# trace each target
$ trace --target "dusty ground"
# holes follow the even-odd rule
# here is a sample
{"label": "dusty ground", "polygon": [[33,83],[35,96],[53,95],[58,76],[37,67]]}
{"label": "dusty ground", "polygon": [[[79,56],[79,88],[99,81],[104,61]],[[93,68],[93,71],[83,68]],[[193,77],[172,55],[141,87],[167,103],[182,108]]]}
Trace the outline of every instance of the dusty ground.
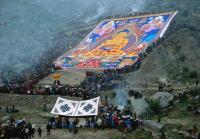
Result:
{"label": "dusty ground", "polygon": [[53,76],[53,74],[61,74],[61,76],[60,80],[63,85],[67,85],[65,84],[72,85],[78,85],[83,81],[85,77],[85,73],[83,72],[78,72],[70,70],[66,71],[58,70],[56,71],[54,71],[56,72],[49,75],[40,81],[37,85],[52,85],[54,81]]}

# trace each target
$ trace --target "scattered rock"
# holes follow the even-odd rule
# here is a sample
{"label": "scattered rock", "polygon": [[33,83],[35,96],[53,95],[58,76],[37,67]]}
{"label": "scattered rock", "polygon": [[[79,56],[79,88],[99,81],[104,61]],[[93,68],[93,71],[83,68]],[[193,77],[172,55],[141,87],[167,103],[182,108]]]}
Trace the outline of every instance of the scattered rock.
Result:
{"label": "scattered rock", "polygon": [[149,120],[145,120],[144,122],[144,126],[146,126],[146,127],[151,129],[152,130],[156,132],[160,132],[164,127],[164,125],[160,123],[154,122],[156,121]]}
{"label": "scattered rock", "polygon": [[159,92],[155,93],[153,96],[152,95],[150,99],[154,101],[159,100],[160,105],[163,109],[164,108],[170,105],[170,102],[173,101],[174,97],[173,95],[167,92]]}
{"label": "scattered rock", "polygon": [[43,113],[39,113],[39,117],[40,116],[44,118],[49,118],[54,117],[56,116],[47,112],[41,112]]}

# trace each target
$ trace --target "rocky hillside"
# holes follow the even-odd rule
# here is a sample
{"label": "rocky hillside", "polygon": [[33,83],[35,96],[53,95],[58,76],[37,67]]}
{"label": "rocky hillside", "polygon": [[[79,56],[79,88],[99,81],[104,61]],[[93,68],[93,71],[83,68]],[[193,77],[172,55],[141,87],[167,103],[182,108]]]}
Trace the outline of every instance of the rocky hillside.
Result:
{"label": "rocky hillside", "polygon": [[[166,78],[175,80],[180,79],[197,79],[200,75],[200,65],[199,61],[200,55],[199,56],[200,48],[200,7],[197,1],[191,0],[194,2],[187,3],[190,1],[182,1],[178,4],[179,0],[176,0],[172,6],[168,10],[178,10],[179,12],[170,26],[163,39],[161,39],[158,45],[144,60],[139,71],[131,73],[127,77],[128,82],[138,82],[143,80],[150,81],[156,81],[160,78]],[[163,11],[168,9],[162,5]],[[154,3],[158,5],[162,3],[160,3]],[[188,8],[188,6],[191,7],[192,8]]]}

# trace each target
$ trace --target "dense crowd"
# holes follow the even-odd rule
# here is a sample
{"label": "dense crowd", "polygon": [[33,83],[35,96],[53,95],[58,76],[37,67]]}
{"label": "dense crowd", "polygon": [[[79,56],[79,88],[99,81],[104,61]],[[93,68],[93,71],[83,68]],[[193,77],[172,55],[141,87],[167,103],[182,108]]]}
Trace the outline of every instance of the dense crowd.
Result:
{"label": "dense crowd", "polygon": [[44,95],[66,95],[74,97],[81,97],[84,99],[88,99],[96,97],[97,93],[101,91],[114,89],[119,88],[126,86],[127,82],[123,80],[121,72],[122,73],[126,73],[135,70],[139,68],[141,62],[139,60],[135,65],[129,66],[125,66],[124,68],[120,69],[107,69],[102,72],[98,73],[92,72],[86,72],[86,76],[85,78],[80,85],[77,86],[63,85],[62,84],[59,80],[55,80],[52,86],[46,86],[42,88],[41,86],[40,86],[36,88],[32,85],[28,85],[30,86],[28,88],[22,85],[16,84],[8,85],[6,89],[8,90],[6,91],[10,93],[23,94],[31,94],[35,95],[39,94]]}
{"label": "dense crowd", "polygon": [[47,86],[42,88],[41,86],[37,87],[33,87],[39,80],[40,79],[46,76],[50,73],[54,72],[55,69],[54,69],[53,65],[49,65],[44,63],[42,67],[38,66],[33,72],[35,74],[27,74],[27,78],[31,78],[28,81],[24,80],[25,76],[24,78],[17,78],[13,81],[6,84],[6,88],[1,92],[5,92],[19,94],[29,94],[56,95],[66,95],[76,97],[82,97],[85,99],[96,97],[97,92],[105,90],[114,89],[123,87],[127,84],[126,83],[123,79],[121,74],[130,72],[139,69],[141,63],[141,59],[137,59],[139,60],[133,65],[128,65],[122,68],[118,69],[106,69],[101,73],[87,72],[86,70],[86,75],[87,75],[83,82],[81,84],[77,86],[63,85],[59,81],[55,81],[53,85],[51,86]]}
{"label": "dense crowd", "polygon": [[[34,137],[35,132],[36,128],[34,123],[28,122],[27,122],[24,120],[15,120],[14,118],[10,118],[10,119],[3,123],[0,127],[0,138],[3,139],[17,138],[22,139],[29,139],[33,137]],[[38,134],[38,137],[41,137],[42,131],[42,130],[39,126],[37,130]]]}
{"label": "dense crowd", "polygon": [[99,110],[99,114],[98,116],[90,117],[85,117],[85,120],[80,122],[80,120],[79,118],[75,118],[71,119],[68,117],[64,117],[60,116],[59,118],[53,118],[49,119],[48,126],[49,124],[52,129],[59,128],[65,128],[69,129],[69,132],[77,133],[77,127],[84,128],[96,128],[104,130],[104,129],[109,128],[114,128],[118,129],[123,132],[128,132],[133,130],[137,128],[138,127],[142,127],[143,125],[143,121],[142,119],[137,117],[136,114],[134,114],[127,109],[121,110],[117,109],[117,107],[112,105],[107,106],[109,107],[100,107]]}
{"label": "dense crowd", "polygon": [[[80,85],[77,86],[63,85],[59,82],[61,81],[55,81],[53,86],[48,86],[44,89],[41,89],[37,90],[38,92],[34,94],[40,94],[59,95],[65,95],[73,97],[81,97],[84,99],[88,99],[96,97],[98,92],[105,90],[114,89],[125,86],[127,84],[122,80],[122,76],[118,74],[113,72],[99,73],[91,73],[90,71],[90,75],[87,75]],[[85,73],[88,74],[88,72]]]}

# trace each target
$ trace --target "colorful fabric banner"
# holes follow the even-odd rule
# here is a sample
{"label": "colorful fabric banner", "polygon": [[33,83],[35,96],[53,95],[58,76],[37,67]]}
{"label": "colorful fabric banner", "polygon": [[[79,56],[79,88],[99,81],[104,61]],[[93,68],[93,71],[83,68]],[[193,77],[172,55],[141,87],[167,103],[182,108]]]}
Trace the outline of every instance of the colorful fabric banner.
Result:
{"label": "colorful fabric banner", "polygon": [[177,13],[178,12],[169,12],[167,13],[155,14],[149,15],[145,15],[136,17],[132,17],[116,19],[111,19],[102,21],[94,30],[81,41],[79,45],[70,51],[66,53],[55,61],[55,66],[59,67],[63,69],[75,68],[82,69],[112,69],[121,68],[127,65],[132,65],[137,62],[138,58],[139,58],[138,54],[145,52],[150,45],[151,44],[156,41],[163,36],[169,25],[172,20]]}

